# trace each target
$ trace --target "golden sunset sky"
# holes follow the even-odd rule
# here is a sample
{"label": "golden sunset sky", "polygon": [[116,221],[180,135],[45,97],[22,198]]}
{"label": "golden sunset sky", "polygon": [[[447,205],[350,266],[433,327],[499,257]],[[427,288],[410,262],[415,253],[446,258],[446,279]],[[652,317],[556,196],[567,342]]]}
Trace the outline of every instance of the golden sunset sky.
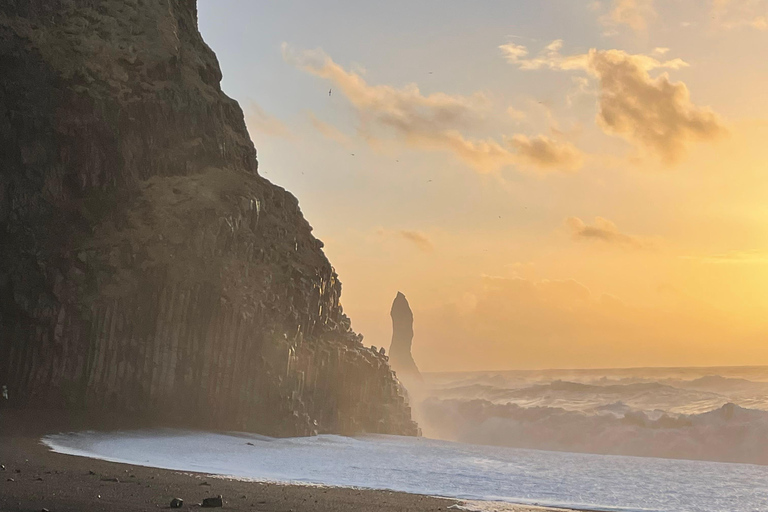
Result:
{"label": "golden sunset sky", "polygon": [[240,102],[259,157],[261,174],[294,193],[343,282],[342,304],[367,344],[388,347],[391,334],[389,309],[398,289],[407,295],[415,314],[414,356],[422,371],[490,369],[768,364],[768,0],[616,0],[312,2],[255,2],[201,0],[199,17],[203,36],[219,57],[224,75],[223,90]]}

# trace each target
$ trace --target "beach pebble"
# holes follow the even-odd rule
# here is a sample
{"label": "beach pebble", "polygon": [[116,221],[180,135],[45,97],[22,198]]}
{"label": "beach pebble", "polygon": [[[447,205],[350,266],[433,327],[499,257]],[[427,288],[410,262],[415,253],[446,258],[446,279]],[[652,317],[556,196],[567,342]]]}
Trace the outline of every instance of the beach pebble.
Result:
{"label": "beach pebble", "polygon": [[175,498],[171,500],[170,505],[171,508],[181,508],[183,505],[183,500],[180,498]]}
{"label": "beach pebble", "polygon": [[214,497],[204,498],[200,506],[207,508],[223,507],[223,500],[221,495]]}

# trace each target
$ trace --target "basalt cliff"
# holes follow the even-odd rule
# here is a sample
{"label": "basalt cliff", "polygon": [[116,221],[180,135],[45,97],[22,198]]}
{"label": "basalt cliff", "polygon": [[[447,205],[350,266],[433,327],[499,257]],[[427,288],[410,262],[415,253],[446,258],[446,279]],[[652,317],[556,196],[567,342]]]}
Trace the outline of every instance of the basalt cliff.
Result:
{"label": "basalt cliff", "polygon": [[0,384],[8,387],[7,407],[113,411],[149,417],[181,419],[192,426],[246,430],[277,435],[369,432],[414,434],[418,431],[385,357],[363,346],[340,305],[341,285],[294,196],[261,177],[239,105],[220,91],[221,72],[216,58],[197,30],[197,7],[193,0],[7,0],[0,4]]}

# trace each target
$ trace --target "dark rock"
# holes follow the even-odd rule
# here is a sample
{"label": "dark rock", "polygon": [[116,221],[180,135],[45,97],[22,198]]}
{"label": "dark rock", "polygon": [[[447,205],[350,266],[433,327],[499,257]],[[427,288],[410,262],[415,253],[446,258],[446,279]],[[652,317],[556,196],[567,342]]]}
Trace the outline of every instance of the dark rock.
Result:
{"label": "dark rock", "polygon": [[200,506],[205,508],[209,508],[222,507],[223,505],[223,500],[221,495],[214,497],[204,498]]}
{"label": "dark rock", "polygon": [[239,105],[220,90],[221,73],[215,56],[198,32],[196,3],[191,0],[98,1],[42,0],[0,2],[0,257],[0,382],[8,385],[11,406],[123,412],[196,426],[284,435],[369,432],[412,434],[418,432],[386,361],[363,346],[340,305],[341,283],[292,195],[259,175],[256,155]]}
{"label": "dark rock", "polygon": [[170,507],[173,508],[181,508],[183,505],[183,500],[180,498],[173,498],[170,503]]}
{"label": "dark rock", "polygon": [[422,377],[414,360],[411,353],[412,342],[414,334],[413,327],[413,315],[406,297],[399,291],[393,302],[390,314],[392,319],[393,333],[389,353],[389,362],[398,377],[407,387],[409,382],[422,382]]}

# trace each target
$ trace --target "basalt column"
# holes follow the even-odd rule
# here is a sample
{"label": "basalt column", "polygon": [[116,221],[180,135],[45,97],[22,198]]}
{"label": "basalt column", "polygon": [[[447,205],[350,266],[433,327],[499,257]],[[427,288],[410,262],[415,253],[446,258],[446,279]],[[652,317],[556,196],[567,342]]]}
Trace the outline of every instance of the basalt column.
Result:
{"label": "basalt column", "polygon": [[139,416],[180,419],[190,424],[285,435],[359,431],[413,434],[417,431],[386,358],[364,347],[340,306],[341,284],[293,195],[259,176],[255,151],[238,104],[221,92],[218,60],[197,31],[197,4],[191,0],[10,0],[0,2],[0,384],[8,387],[8,406],[130,413]]}
{"label": "basalt column", "polygon": [[393,334],[389,352],[390,362],[397,375],[405,385],[422,382],[422,377],[412,356],[411,350],[414,333],[413,328],[413,314],[404,293],[398,292],[392,306],[390,314],[392,319]]}

